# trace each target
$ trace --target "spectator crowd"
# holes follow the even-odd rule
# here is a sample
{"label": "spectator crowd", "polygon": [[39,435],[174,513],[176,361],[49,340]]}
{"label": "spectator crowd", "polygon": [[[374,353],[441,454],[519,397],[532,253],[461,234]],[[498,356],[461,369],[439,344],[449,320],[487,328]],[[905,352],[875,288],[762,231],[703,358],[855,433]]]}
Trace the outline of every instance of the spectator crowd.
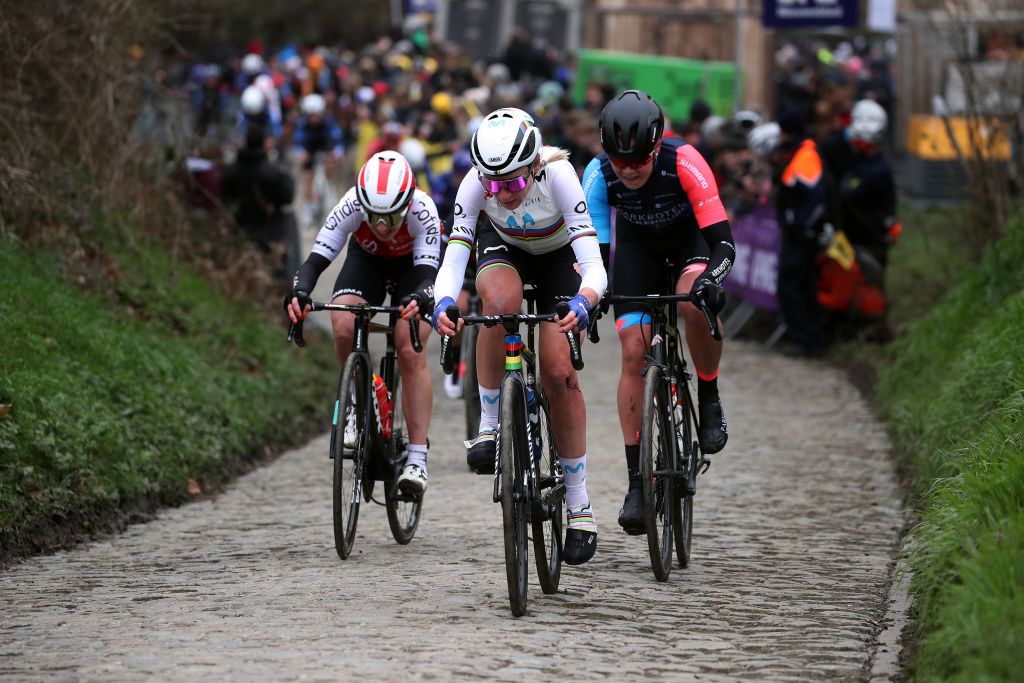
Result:
{"label": "spectator crowd", "polygon": [[[375,152],[397,149],[409,161],[422,188],[429,189],[447,225],[460,180],[471,169],[467,144],[486,113],[503,106],[528,110],[544,134],[544,143],[564,148],[579,175],[601,148],[597,125],[600,112],[616,92],[611,86],[590,81],[583,102],[575,103],[568,94],[574,76],[571,56],[533,46],[525,34],[516,32],[501,57],[489,63],[472,60],[455,44],[433,40],[422,26],[400,34],[378,37],[360,49],[299,44],[272,48],[254,40],[243,50],[179,65],[169,76],[188,104],[197,146],[187,165],[191,199],[199,207],[229,206],[239,226],[264,247],[284,236],[282,207],[293,203],[299,221],[316,225],[330,209],[316,175],[321,166],[334,188],[350,184],[356,170]],[[788,352],[813,355],[823,351],[831,332],[864,331],[863,323],[885,338],[882,275],[889,245],[898,234],[892,173],[885,159],[893,97],[890,59],[885,47],[857,39],[828,46],[823,43],[788,41],[775,52],[774,115],[750,109],[716,113],[703,101],[694,101],[685,120],[667,121],[666,133],[695,146],[712,168],[730,219],[767,209],[776,216],[783,235],[780,253],[778,293],[782,316],[789,331]],[[873,103],[871,130],[851,134],[856,103]],[[796,225],[786,219],[789,201],[821,204],[797,207],[814,213],[812,224]],[[802,166],[811,154],[821,169],[792,186],[794,156]],[[855,257],[837,269],[834,254],[845,244]],[[236,158],[225,168],[225,151]]]}

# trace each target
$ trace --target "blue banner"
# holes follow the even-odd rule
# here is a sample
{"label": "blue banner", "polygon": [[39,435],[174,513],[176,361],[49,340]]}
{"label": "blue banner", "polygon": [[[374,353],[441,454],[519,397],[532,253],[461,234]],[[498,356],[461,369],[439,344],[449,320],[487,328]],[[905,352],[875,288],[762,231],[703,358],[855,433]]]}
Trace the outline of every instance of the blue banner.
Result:
{"label": "blue banner", "polygon": [[765,27],[777,28],[828,27],[835,26],[856,27],[858,23],[859,0],[764,0],[762,22]]}

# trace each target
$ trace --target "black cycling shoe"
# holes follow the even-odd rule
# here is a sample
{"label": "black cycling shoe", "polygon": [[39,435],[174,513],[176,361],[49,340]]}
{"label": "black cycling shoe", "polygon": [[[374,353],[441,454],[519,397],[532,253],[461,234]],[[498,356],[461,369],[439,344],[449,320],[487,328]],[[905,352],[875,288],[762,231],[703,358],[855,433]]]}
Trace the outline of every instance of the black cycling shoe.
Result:
{"label": "black cycling shoe", "polygon": [[586,563],[594,556],[597,546],[597,533],[592,510],[589,504],[575,508],[567,508],[568,527],[566,533],[562,556],[564,563],[571,565],[580,565]]}
{"label": "black cycling shoe", "polygon": [[719,398],[709,401],[699,401],[700,429],[699,439],[702,451],[706,454],[713,454],[722,450],[726,444],[728,439],[727,424]]}
{"label": "black cycling shoe", "polygon": [[618,523],[628,535],[640,535],[646,533],[646,524],[642,482],[638,473],[630,472],[628,489],[618,517]]}
{"label": "black cycling shoe", "polygon": [[486,474],[493,475],[495,471],[496,447],[496,434],[494,430],[484,430],[471,441],[467,441],[467,463],[470,469],[477,474]]}

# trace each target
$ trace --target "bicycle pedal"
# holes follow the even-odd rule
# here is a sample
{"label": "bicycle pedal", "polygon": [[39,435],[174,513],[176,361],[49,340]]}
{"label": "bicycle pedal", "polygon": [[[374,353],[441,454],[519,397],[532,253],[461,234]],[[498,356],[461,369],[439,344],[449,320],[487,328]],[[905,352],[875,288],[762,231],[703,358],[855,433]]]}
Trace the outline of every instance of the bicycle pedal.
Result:
{"label": "bicycle pedal", "polygon": [[698,474],[701,475],[707,472],[711,465],[712,461],[704,456],[698,468]]}

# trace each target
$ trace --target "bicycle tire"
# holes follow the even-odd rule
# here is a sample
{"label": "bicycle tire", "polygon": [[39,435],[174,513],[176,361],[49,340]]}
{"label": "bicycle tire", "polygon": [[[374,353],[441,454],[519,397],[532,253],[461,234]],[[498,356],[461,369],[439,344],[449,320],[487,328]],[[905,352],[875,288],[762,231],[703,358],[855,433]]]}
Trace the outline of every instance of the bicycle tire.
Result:
{"label": "bicycle tire", "polygon": [[502,384],[499,435],[501,499],[505,561],[510,607],[514,617],[525,615],[527,605],[528,579],[527,515],[529,505],[525,483],[525,473],[529,460],[525,418],[524,394],[521,382],[517,376],[507,376]]}
{"label": "bicycle tire", "polygon": [[[674,526],[674,537],[677,560],[681,568],[688,567],[692,546],[693,502],[697,471],[701,458],[699,443],[694,437],[695,415],[690,394],[681,386],[679,390],[685,392],[683,435],[683,443],[688,445],[686,452],[680,455],[685,464],[683,485],[677,493],[676,522]],[[679,377],[686,376],[680,372]]]}
{"label": "bicycle tire", "polygon": [[[333,460],[332,502],[335,548],[340,559],[347,559],[351,552],[355,537],[362,494],[364,475],[369,448],[369,421],[372,408],[369,399],[369,373],[366,359],[358,353],[352,353],[347,360],[341,375],[335,406],[335,416],[332,422],[331,449]],[[356,439],[354,448],[346,449],[344,445],[344,432],[348,410],[356,411]]]}
{"label": "bicycle tire", "polygon": [[666,399],[668,392],[663,372],[659,367],[650,366],[645,379],[640,440],[640,465],[643,488],[648,546],[652,569],[658,581],[667,581],[672,567],[673,525],[673,474],[672,449],[667,440],[674,438],[669,429],[671,418],[668,412],[671,408]]}
{"label": "bicycle tire", "polygon": [[[394,469],[394,480],[386,483],[385,505],[390,529],[396,542],[401,545],[409,544],[415,535],[420,519],[423,497],[410,498],[397,489],[395,483],[404,463],[404,456]],[[395,372],[395,386],[392,394],[393,406],[392,445],[395,453],[403,454],[407,442],[405,419],[401,401],[401,372]]]}
{"label": "bicycle tire", "polygon": [[[548,499],[548,504],[557,507],[554,517],[539,520],[535,515],[531,520],[535,563],[542,591],[546,594],[555,594],[558,589],[562,559],[564,507],[564,493],[557,493],[554,500]],[[560,466],[550,427],[550,420],[545,406],[540,412],[540,433],[542,437],[542,461],[534,464],[534,475],[538,483],[544,476],[550,479],[552,486],[560,473]],[[541,489],[541,499],[546,494]]]}
{"label": "bicycle tire", "polygon": [[467,440],[471,440],[477,436],[479,429],[481,411],[479,389],[476,370],[476,349],[479,330],[476,326],[467,326],[463,328],[461,352],[465,366],[465,373],[462,380]]}

